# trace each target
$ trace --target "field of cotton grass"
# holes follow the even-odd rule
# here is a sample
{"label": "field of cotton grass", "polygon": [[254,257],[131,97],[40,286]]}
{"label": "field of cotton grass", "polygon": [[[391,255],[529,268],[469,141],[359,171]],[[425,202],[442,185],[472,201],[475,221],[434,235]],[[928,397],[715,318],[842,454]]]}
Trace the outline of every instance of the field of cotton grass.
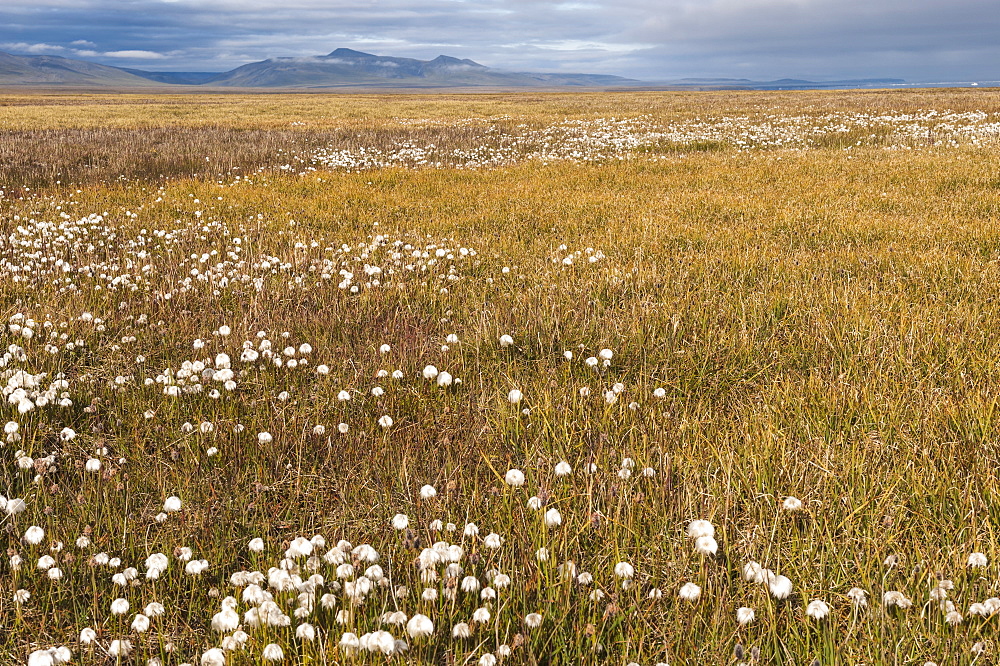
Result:
{"label": "field of cotton grass", "polygon": [[1000,598],[998,471],[1000,268],[1000,95],[980,91],[409,96],[116,97],[0,96],[0,153],[8,156],[0,183],[3,433],[0,448],[0,663],[48,665],[439,664],[988,664],[996,662]]}

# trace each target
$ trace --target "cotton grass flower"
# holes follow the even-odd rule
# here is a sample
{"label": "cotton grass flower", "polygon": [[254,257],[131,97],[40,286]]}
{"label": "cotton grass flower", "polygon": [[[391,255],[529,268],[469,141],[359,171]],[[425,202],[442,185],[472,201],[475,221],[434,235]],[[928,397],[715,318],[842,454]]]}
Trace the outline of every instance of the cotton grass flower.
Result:
{"label": "cotton grass flower", "polygon": [[700,598],[702,591],[701,587],[692,582],[687,582],[679,589],[679,595],[680,599],[691,602],[696,602]]}
{"label": "cotton grass flower", "polygon": [[975,552],[970,554],[967,563],[970,568],[980,568],[988,566],[988,560],[986,555],[980,552]]}
{"label": "cotton grass flower", "polygon": [[783,510],[790,512],[797,512],[802,510],[803,506],[802,501],[795,497],[791,496],[787,496],[782,503]]}
{"label": "cotton grass flower", "polygon": [[515,468],[511,468],[506,474],[504,478],[506,484],[513,487],[519,487],[524,485],[525,481],[525,476],[523,472]]}
{"label": "cotton grass flower", "polygon": [[109,644],[108,653],[111,657],[118,659],[126,658],[132,652],[133,648],[132,643],[126,639],[116,639]]}
{"label": "cotton grass flower", "polygon": [[41,543],[45,536],[44,530],[40,527],[34,525],[27,528],[22,539],[29,545],[37,545]]}
{"label": "cotton grass flower", "polygon": [[421,487],[419,493],[420,497],[423,499],[429,499],[434,497],[437,495],[437,491],[435,487],[429,484]]}
{"label": "cotton grass flower", "polygon": [[396,514],[392,519],[391,523],[393,528],[398,531],[406,530],[409,525],[409,518],[404,514]]}
{"label": "cotton grass flower", "polygon": [[545,513],[544,520],[545,526],[551,529],[559,526],[562,522],[562,517],[559,511],[555,508],[551,508]]}
{"label": "cotton grass flower", "polygon": [[514,341],[512,337],[508,334],[500,335],[499,343],[502,348],[507,348],[513,345]]}
{"label": "cotton grass flower", "polygon": [[262,655],[263,659],[267,661],[278,662],[282,661],[284,658],[284,653],[281,647],[273,642],[263,648]]}
{"label": "cotton grass flower", "polygon": [[486,547],[494,550],[500,548],[503,543],[503,539],[500,535],[495,533],[491,533],[484,538],[483,543]]}
{"label": "cotton grass flower", "polygon": [[697,538],[695,545],[695,550],[700,554],[707,556],[712,556],[716,555],[718,548],[716,540],[710,536],[702,536]]}
{"label": "cotton grass flower", "polygon": [[138,614],[132,619],[131,628],[138,633],[145,633],[150,628],[150,619],[146,616],[142,614]]}
{"label": "cotton grass flower", "polygon": [[752,608],[746,607],[740,607],[736,613],[736,618],[739,625],[744,626],[748,625],[755,620],[755,612]]}
{"label": "cotton grass flower", "polygon": [[782,575],[777,575],[770,579],[768,586],[770,593],[776,600],[784,600],[791,594],[793,585],[789,579]]}
{"label": "cotton grass flower", "polygon": [[525,624],[529,629],[533,629],[538,627],[542,624],[543,618],[542,614],[536,613],[531,613],[526,615],[524,620]]}
{"label": "cotton grass flower", "polygon": [[225,666],[226,662],[225,652],[219,648],[211,648],[202,654],[200,661],[201,666]]}
{"label": "cotton grass flower", "polygon": [[617,563],[614,567],[614,573],[618,578],[625,579],[629,579],[633,577],[635,573],[635,569],[630,563],[622,561]]}
{"label": "cotton grass flower", "polygon": [[855,609],[865,608],[867,605],[867,592],[861,588],[857,587],[853,587],[848,591],[847,596]]}
{"label": "cotton grass flower", "polygon": [[886,591],[883,595],[883,605],[886,609],[890,609],[894,607],[905,610],[912,606],[912,601],[909,599],[902,593],[898,591],[890,590],[892,591]]}
{"label": "cotton grass flower", "polygon": [[523,395],[520,390],[516,389],[512,389],[508,394],[508,401],[512,404],[516,404],[520,403],[523,398]]}
{"label": "cotton grass flower", "polygon": [[434,631],[433,623],[430,618],[422,614],[415,614],[406,624],[406,629],[409,636],[414,639],[417,639],[432,635]]}
{"label": "cotton grass flower", "polygon": [[821,600],[817,599],[811,601],[807,606],[805,610],[806,616],[817,621],[821,621],[827,617],[830,612],[830,608],[828,604]]}
{"label": "cotton grass flower", "polygon": [[715,528],[709,521],[701,519],[697,519],[689,522],[687,529],[687,533],[689,537],[695,540],[702,537],[714,537],[715,533]]}

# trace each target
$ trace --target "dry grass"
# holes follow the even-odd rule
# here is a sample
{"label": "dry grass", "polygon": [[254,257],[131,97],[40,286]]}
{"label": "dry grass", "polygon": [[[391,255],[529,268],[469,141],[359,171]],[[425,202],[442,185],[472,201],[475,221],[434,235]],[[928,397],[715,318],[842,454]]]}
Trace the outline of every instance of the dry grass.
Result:
{"label": "dry grass", "polygon": [[[518,644],[508,663],[730,663],[735,650],[760,649],[760,663],[972,663],[977,642],[993,660],[995,620],[968,616],[969,604],[999,595],[997,341],[992,331],[1000,315],[1000,161],[995,147],[928,150],[688,151],[683,158],[590,164],[525,164],[480,171],[387,169],[366,172],[258,173],[248,181],[157,176],[197,171],[206,151],[212,164],[267,165],[266,149],[328,141],[363,145],[426,131],[461,145],[477,138],[448,120],[505,114],[539,123],[569,115],[801,112],[809,108],[994,110],[992,92],[917,91],[904,93],[756,93],[400,97],[297,96],[134,98],[103,106],[101,98],[6,99],[9,128],[52,101],[38,123],[95,151],[101,136],[128,136],[129,151],[103,150],[111,177],[130,164],[136,181],[45,188],[31,197],[0,202],[0,224],[11,239],[25,222],[109,211],[91,249],[78,247],[72,261],[130,275],[149,262],[151,279],[132,292],[74,273],[75,293],[43,272],[4,272],[0,300],[8,312],[61,323],[89,343],[86,354],[47,354],[40,340],[25,344],[35,371],[64,371],[73,380],[75,408],[63,413],[6,411],[30,438],[20,445],[37,458],[58,449],[60,470],[38,485],[13,467],[13,446],[0,450],[0,492],[31,499],[29,510],[3,528],[27,563],[20,575],[1,568],[0,617],[11,618],[0,653],[20,661],[33,645],[73,645],[76,664],[108,662],[75,642],[81,626],[97,627],[101,642],[130,635],[136,660],[194,661],[220,638],[207,627],[235,569],[273,567],[293,536],[315,534],[373,544],[412,591],[402,608],[432,614],[437,630],[430,641],[412,641],[409,662],[470,664],[501,643]],[[450,639],[451,625],[469,619],[479,599],[421,606],[415,557],[442,534],[427,529],[433,518],[477,524],[508,539],[496,556],[468,538],[466,569],[477,577],[494,565],[516,580],[493,609],[494,623],[466,643]],[[312,365],[330,364],[330,376],[248,365],[232,398],[167,398],[141,379],[255,338],[257,330],[313,345]],[[413,244],[476,248],[475,260],[455,263],[459,281],[406,272],[354,295],[311,277],[306,267],[345,242],[355,249],[377,233]],[[85,561],[91,551],[107,551],[138,567],[150,552],[171,552],[189,545],[213,567],[199,579],[183,576],[178,563],[161,582],[120,589]],[[306,644],[282,629],[260,629],[230,663],[259,663],[263,644],[281,642],[291,663],[341,663],[340,627],[329,612],[309,617],[331,643]],[[287,270],[237,269],[261,276],[263,289],[181,281],[226,256],[239,234],[249,263],[277,257]],[[17,541],[31,523],[67,544],[64,581],[52,585],[32,566],[40,551]],[[152,632],[139,636],[106,608],[121,593],[137,608],[155,597],[169,607]],[[749,559],[790,577],[794,595],[780,603],[739,575]],[[696,556],[683,530],[696,517],[716,524],[719,556]],[[140,229],[179,230],[176,246],[149,240],[150,256],[129,270],[106,265],[135,256]],[[609,597],[597,603],[555,571],[567,559],[590,572]],[[943,579],[955,580],[952,598],[966,620],[953,628],[928,593]],[[547,530],[524,500],[542,496],[564,516],[559,530]],[[602,249],[606,260],[563,267],[561,246]],[[350,629],[372,632],[383,609],[381,597],[359,608]],[[465,380],[447,392],[418,377],[428,363]],[[8,268],[55,249],[11,244],[2,249]],[[98,444],[112,449],[100,480],[78,469]],[[902,589],[916,604],[906,613],[882,610],[881,593]],[[152,517],[171,493],[184,498],[184,511],[160,526]],[[611,570],[622,559],[636,565],[636,585],[623,590]],[[814,597],[831,603],[832,617],[818,624],[802,613]],[[845,594],[855,584],[871,593],[871,609],[854,612]],[[625,456],[656,470],[653,478],[616,474]],[[596,372],[582,361],[604,347],[615,350],[611,366]],[[315,438],[313,425],[351,422],[350,434]],[[705,590],[697,605],[678,600],[678,587],[694,580]],[[526,470],[527,486],[509,489],[499,479],[510,466]],[[441,128],[399,126],[396,117],[441,119]],[[37,128],[38,153],[62,160],[70,151],[47,144]],[[410,532],[395,534],[387,523],[397,511],[411,516]],[[214,435],[183,434],[182,423],[215,422]],[[96,546],[82,553],[69,546],[88,525]],[[244,544],[256,535],[268,542],[265,556],[249,556]],[[514,386],[525,394],[526,417],[504,399]],[[81,433],[71,446],[58,444],[55,434],[66,424]],[[104,332],[76,319],[84,309],[106,319]],[[7,589],[31,589],[31,601],[14,609]],[[754,606],[758,621],[740,628],[734,610]],[[528,612],[543,612],[545,624],[533,634],[522,623]],[[786,496],[802,498],[805,510],[792,515],[779,509]],[[618,380],[626,389],[612,406],[600,395]],[[965,566],[973,550],[990,556],[986,570]],[[564,458],[576,472],[560,480],[551,471]],[[10,179],[36,177],[28,164],[8,171]],[[399,384],[375,372],[398,367],[406,372]],[[218,250],[209,264],[179,259]],[[436,499],[418,498],[424,483],[438,487]],[[223,323],[234,329],[229,341],[211,335]],[[252,435],[267,430],[275,443],[260,447]],[[142,157],[159,140],[166,158]],[[227,122],[236,107],[260,112]],[[384,413],[396,421],[388,431],[374,423]],[[136,376],[121,389],[110,384],[118,375]],[[191,351],[194,337],[210,341],[204,352]],[[350,404],[335,399],[342,388],[355,394]],[[512,348],[497,345],[501,333],[515,337]],[[543,545],[551,551],[547,564],[533,555]],[[71,129],[54,129],[59,108]],[[185,126],[173,136],[155,124]],[[461,342],[440,349],[453,331]]]}

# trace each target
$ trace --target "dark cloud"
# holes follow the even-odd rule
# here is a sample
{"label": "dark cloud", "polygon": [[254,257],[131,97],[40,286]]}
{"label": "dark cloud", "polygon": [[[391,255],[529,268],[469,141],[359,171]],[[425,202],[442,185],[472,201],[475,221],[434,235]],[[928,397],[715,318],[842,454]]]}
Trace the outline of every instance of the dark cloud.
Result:
{"label": "dark cloud", "polygon": [[117,65],[180,70],[223,70],[266,57],[317,55],[344,46],[381,54],[429,58],[443,53],[504,69],[609,73],[650,80],[700,76],[851,78],[890,75],[915,80],[1000,79],[1000,15],[993,0],[377,0],[345,2],[334,0],[289,0],[277,3],[249,0],[6,0],[0,7],[0,50],[26,54],[51,53]]}

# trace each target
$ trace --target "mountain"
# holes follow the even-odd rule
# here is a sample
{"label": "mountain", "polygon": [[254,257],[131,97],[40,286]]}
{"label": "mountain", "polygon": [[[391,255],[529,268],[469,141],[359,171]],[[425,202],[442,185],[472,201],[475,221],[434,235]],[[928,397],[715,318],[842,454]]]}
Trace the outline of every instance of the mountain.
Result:
{"label": "mountain", "polygon": [[431,60],[376,55],[346,48],[339,48],[326,55],[302,57],[281,57],[250,63],[226,72],[160,72],[112,67],[58,56],[21,56],[0,52],[0,86],[50,86],[88,88],[141,88],[165,90],[178,86],[212,88],[371,89],[498,88],[624,88],[650,90],[779,90],[882,88],[904,84],[902,79],[858,79],[818,82],[795,79],[758,81],[742,78],[689,78],[670,81],[644,82],[611,75],[516,72],[490,68],[472,60],[441,55]]}
{"label": "mountain", "polygon": [[217,72],[173,72],[149,71],[125,68],[120,68],[126,72],[153,81],[163,83],[183,85],[200,85],[212,82],[224,74]]}
{"label": "mountain", "polygon": [[508,72],[490,68],[471,60],[441,55],[429,61],[408,58],[376,55],[339,47],[328,55],[305,57],[281,57],[247,64],[225,73],[211,81],[212,86],[250,87],[337,88],[341,87],[424,88],[457,87],[551,87],[574,86],[597,87],[628,85],[639,82],[615,76],[580,74],[556,74]]}
{"label": "mountain", "polygon": [[19,56],[0,52],[0,85],[48,86],[117,87],[133,86],[152,87],[160,87],[162,84],[119,68],[56,56]]}

